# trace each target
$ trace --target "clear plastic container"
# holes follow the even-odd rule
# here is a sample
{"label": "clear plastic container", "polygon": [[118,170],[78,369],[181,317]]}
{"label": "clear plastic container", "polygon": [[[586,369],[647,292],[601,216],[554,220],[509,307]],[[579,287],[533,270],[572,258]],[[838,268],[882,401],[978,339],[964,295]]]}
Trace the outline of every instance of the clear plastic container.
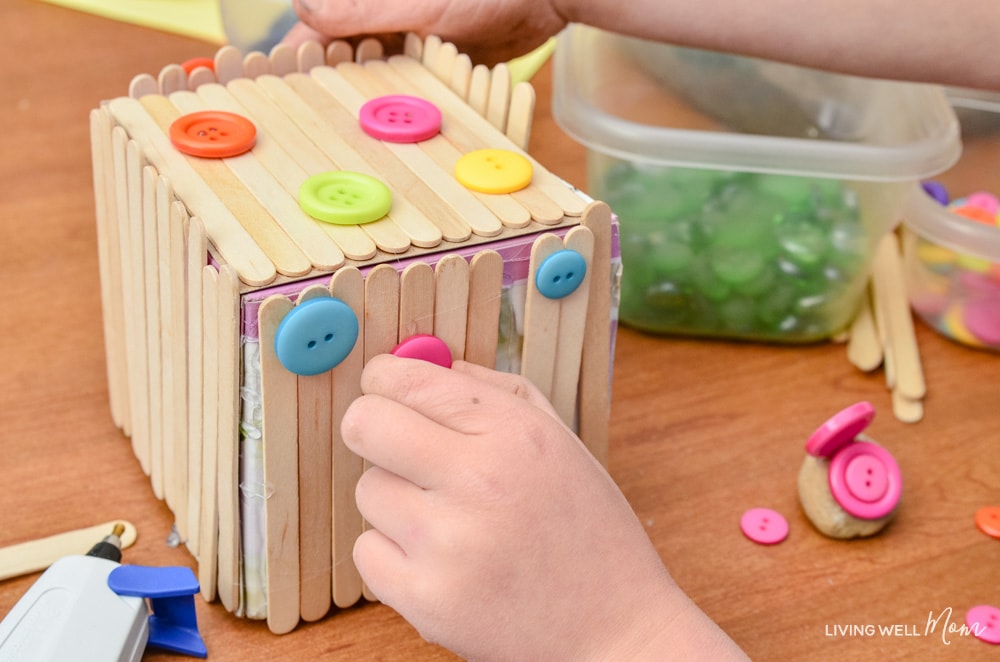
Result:
{"label": "clear plastic container", "polygon": [[219,4],[224,31],[229,42],[245,53],[253,51],[269,52],[298,20],[292,6],[291,0],[220,0]]}
{"label": "clear plastic container", "polygon": [[827,338],[849,325],[862,298],[877,240],[898,222],[906,194],[919,181],[950,167],[961,151],[958,122],[940,87],[843,76],[771,62],[646,42],[575,25],[562,34],[556,50],[553,113],[564,130],[588,148],[588,193],[609,203],[621,222],[623,273],[620,315],[623,323],[652,332],[784,342],[807,342]]}

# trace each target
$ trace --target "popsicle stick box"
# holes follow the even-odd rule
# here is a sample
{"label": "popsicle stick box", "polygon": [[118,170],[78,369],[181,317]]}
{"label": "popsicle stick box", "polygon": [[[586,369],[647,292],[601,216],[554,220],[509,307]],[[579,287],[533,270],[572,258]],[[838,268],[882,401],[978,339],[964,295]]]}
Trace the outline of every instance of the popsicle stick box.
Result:
{"label": "popsicle stick box", "polygon": [[110,406],[152,488],[174,513],[177,534],[197,559],[202,594],[240,616],[264,620],[278,634],[369,596],[353,564],[352,545],[365,526],[354,502],[354,487],[365,466],[340,439],[340,417],[360,392],[360,372],[373,355],[392,352],[447,365],[459,359],[522,375],[539,387],[598,459],[605,459],[619,260],[616,227],[609,209],[572,188],[526,154],[535,94],[526,82],[512,86],[507,67],[475,67],[450,44],[410,37],[403,55],[386,56],[377,42],[279,47],[267,55],[222,48],[208,66],[173,66],[133,79],[127,95],[103,103],[90,114]]}

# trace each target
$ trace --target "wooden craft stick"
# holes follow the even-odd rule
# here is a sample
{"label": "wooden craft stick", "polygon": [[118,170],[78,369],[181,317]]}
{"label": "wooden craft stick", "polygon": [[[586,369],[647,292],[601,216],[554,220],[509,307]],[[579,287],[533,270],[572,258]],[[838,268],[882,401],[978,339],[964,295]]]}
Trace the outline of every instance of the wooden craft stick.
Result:
{"label": "wooden craft stick", "polygon": [[584,337],[589,330],[586,325],[593,266],[594,237],[589,228],[578,226],[568,232],[564,239],[564,248],[576,251],[585,259],[587,271],[580,286],[571,294],[559,300],[560,308],[551,401],[565,424],[573,429],[576,421],[576,410]]}
{"label": "wooden craft stick", "polygon": [[145,268],[144,232],[141,172],[144,164],[141,153],[134,141],[130,140],[125,145],[125,177],[127,196],[127,207],[122,219],[128,225],[127,244],[123,258],[123,274],[128,278],[126,315],[131,321],[127,339],[130,384],[131,410],[133,414],[132,446],[145,474],[151,475],[150,415],[148,393],[148,369],[147,350]]}
{"label": "wooden craft stick", "polygon": [[463,100],[467,99],[470,93],[472,73],[472,65],[471,58],[465,54],[459,54],[455,61],[452,71],[451,80],[447,81],[451,89]]}
{"label": "wooden craft stick", "polygon": [[170,333],[166,345],[171,367],[173,389],[172,398],[174,405],[170,433],[173,439],[173,457],[169,460],[174,466],[174,502],[171,506],[178,532],[182,539],[186,539],[189,531],[188,514],[188,462],[189,428],[188,418],[191,405],[188,400],[187,336],[187,300],[185,280],[187,263],[185,238],[188,232],[189,220],[184,204],[174,199],[171,203],[171,220],[168,230],[169,267],[166,282],[170,291],[170,300],[165,321],[166,327],[178,331]]}
{"label": "wooden craft stick", "polygon": [[90,122],[93,178],[95,194],[95,214],[96,218],[104,345],[106,359],[105,363],[109,395],[109,406],[112,418],[116,426],[124,428],[127,415],[127,394],[125,385],[123,348],[124,342],[122,325],[120,257],[117,253],[118,240],[114,207],[113,171],[110,115],[104,107],[90,112]]}
{"label": "wooden craft stick", "polygon": [[434,334],[448,346],[453,360],[461,360],[465,359],[466,329],[469,310],[470,275],[469,264],[462,256],[453,254],[445,256],[438,261],[435,268],[434,319]]}
{"label": "wooden craft stick", "polygon": [[281,365],[274,351],[275,333],[280,322],[292,308],[291,302],[283,296],[274,295],[264,301],[258,311],[261,365],[264,456],[264,480],[266,488],[265,510],[268,628],[277,635],[289,632],[298,624],[300,614],[299,539],[297,405],[297,377]]}
{"label": "wooden craft stick", "polygon": [[[467,105],[463,104],[438,81],[415,62],[405,57],[395,56],[388,59],[389,66],[393,67],[405,78],[425,91],[427,98],[437,104],[455,125],[449,125],[448,139],[463,153],[486,147],[505,149],[520,153],[532,163],[534,174],[533,185],[537,187],[569,216],[579,216],[587,204],[560,179],[546,169],[504,135],[497,132],[487,120]],[[472,76],[475,83],[475,69]]]}
{"label": "wooden craft stick", "polygon": [[85,554],[96,543],[112,533],[116,524],[124,525],[124,530],[120,536],[122,549],[126,549],[134,544],[138,535],[135,526],[126,520],[113,520],[107,522],[12,545],[0,548],[0,581],[36,572],[43,570],[64,556]]}
{"label": "wooden craft stick", "polygon": [[322,44],[316,41],[307,41],[300,45],[296,52],[297,62],[296,71],[307,73],[314,67],[325,65],[326,52]]}
{"label": "wooden craft stick", "polygon": [[486,118],[496,129],[502,133],[506,131],[506,126],[512,85],[510,71],[506,64],[501,63],[492,68],[488,102],[487,107]]}
{"label": "wooden craft stick", "polygon": [[400,281],[398,338],[402,341],[414,334],[434,334],[434,305],[435,281],[433,269],[427,263],[417,262],[409,265],[401,274]]}
{"label": "wooden craft stick", "polygon": [[218,311],[218,273],[214,267],[207,265],[202,269],[202,334],[204,371],[203,375],[205,398],[202,423],[202,455],[200,533],[200,545],[198,559],[198,576],[202,595],[209,603],[215,599],[217,586],[219,505],[218,497],[219,393],[219,384]]}
{"label": "wooden craft stick", "polygon": [[213,71],[206,67],[196,67],[188,76],[187,86],[189,90],[197,90],[201,85],[216,83],[217,80]]}
{"label": "wooden craft stick", "polygon": [[159,86],[156,78],[147,73],[135,75],[130,82],[128,93],[131,98],[138,99],[146,95],[159,93]]}
{"label": "wooden craft stick", "polygon": [[296,71],[298,66],[297,54],[295,48],[288,44],[279,43],[272,48],[269,54],[269,59],[271,66],[271,74],[279,77],[287,75]]}
{"label": "wooden craft stick", "polygon": [[[134,383],[134,368],[131,358],[135,336],[133,328],[133,317],[130,313],[133,287],[130,252],[131,251],[128,194],[127,186],[115,186],[114,199],[109,202],[114,215],[112,240],[115,242],[111,249],[118,260],[114,268],[119,280],[121,299],[122,359],[125,414],[123,421],[123,430],[131,439],[133,428],[133,396],[129,385]],[[110,161],[114,182],[127,182],[125,146],[129,140],[123,127],[115,126],[111,132]]]}
{"label": "wooden craft stick", "polygon": [[908,398],[897,389],[894,389],[891,394],[893,415],[900,421],[906,423],[914,423],[918,422],[922,419],[924,408],[921,400]]}
{"label": "wooden craft stick", "polygon": [[[386,182],[393,194],[393,208],[386,219],[363,225],[362,229],[371,236],[380,249],[393,253],[403,252],[412,241],[415,245],[436,246],[441,240],[441,233],[426,216],[416,212],[410,202],[416,192],[380,169],[370,155],[362,156],[351,144],[361,131],[357,124],[331,96],[323,91],[310,75],[296,74],[282,79],[268,77],[259,81],[262,87],[316,143],[338,168],[369,175]],[[328,71],[322,67],[313,72]]]}
{"label": "wooden craft stick", "polygon": [[[173,511],[178,507],[180,495],[176,492],[177,480],[176,448],[179,436],[176,432],[177,420],[185,420],[176,399],[174,347],[172,334],[163,330],[178,328],[173,321],[173,300],[175,296],[170,270],[175,266],[171,261],[170,229],[174,221],[172,206],[175,200],[168,178],[148,168],[153,177],[153,196],[155,204],[155,229],[157,249],[153,257],[157,272],[157,325],[155,331],[159,345],[159,358],[158,363],[160,390],[159,406],[152,407],[158,412],[161,443],[161,456],[164,501]],[[179,291],[176,298],[183,296]],[[153,395],[152,402],[158,402]]]}
{"label": "wooden craft stick", "polygon": [[340,63],[353,61],[354,57],[353,52],[353,48],[350,43],[344,40],[335,40],[326,47],[326,63],[330,66],[335,66]]}
{"label": "wooden craft stick", "polygon": [[876,292],[879,297],[884,297],[886,312],[888,316],[888,327],[892,337],[891,344],[896,366],[897,387],[902,395],[917,401],[926,395],[926,388],[907,295],[898,241],[895,233],[891,232],[882,237],[876,252],[875,271],[875,279],[878,284]]}
{"label": "wooden craft stick", "polygon": [[435,35],[428,35],[423,41],[420,57],[415,60],[422,63],[425,67],[429,67],[431,63],[435,61],[438,53],[442,45],[442,39]]}
{"label": "wooden craft stick", "polygon": [[883,351],[876,326],[873,308],[871,301],[871,285],[866,285],[860,308],[850,328],[847,350],[848,359],[856,367],[865,372],[870,372],[882,365],[883,357]]}
{"label": "wooden craft stick", "polygon": [[439,46],[434,56],[433,61],[424,63],[428,69],[440,80],[447,84],[451,82],[455,63],[458,57],[458,50],[456,46],[448,41]]}
{"label": "wooden craft stick", "polygon": [[473,67],[470,77],[469,92],[467,98],[467,104],[474,112],[481,116],[485,117],[488,107],[491,76],[490,68],[482,64],[478,64]]}
{"label": "wooden craft stick", "polygon": [[225,45],[216,52],[214,60],[214,69],[218,82],[225,84],[233,80],[244,76],[243,55],[239,49],[231,45]]}
{"label": "wooden craft stick", "polygon": [[141,171],[142,203],[142,222],[143,278],[145,289],[143,296],[145,303],[145,360],[147,379],[146,397],[149,420],[149,462],[151,483],[154,495],[161,500],[165,498],[164,487],[165,480],[163,424],[162,337],[160,314],[161,306],[159,280],[162,267],[158,239],[158,210],[156,186],[157,173],[152,167],[146,166]]}
{"label": "wooden craft stick", "polygon": [[384,58],[384,51],[383,46],[380,40],[375,38],[364,38],[358,45],[355,51],[355,62],[360,64],[371,60]]}
{"label": "wooden craft stick", "polygon": [[[294,167],[292,175],[296,176],[299,186],[305,177],[298,178],[301,172],[287,156],[279,143],[268,136],[261,136],[250,152],[222,160],[223,162],[311,263],[314,268],[333,271],[344,263],[344,254],[332,239],[321,228],[319,223],[304,212],[297,201],[297,187],[294,194],[286,189],[274,176],[276,170],[279,175],[284,166]],[[246,111],[230,97],[224,86],[217,85],[204,87],[199,93],[185,92],[171,95],[170,100],[183,114],[213,108],[238,113]],[[270,170],[263,165],[265,158],[274,164]]]}
{"label": "wooden craft stick", "polygon": [[892,345],[893,337],[890,328],[890,317],[887,310],[884,292],[880,291],[881,285],[874,272],[870,284],[872,292],[873,309],[877,335],[882,348],[884,376],[887,388],[894,390],[897,384],[896,373],[896,360]]}
{"label": "wooden craft stick", "polygon": [[363,594],[362,581],[353,560],[353,545],[364,528],[364,523],[356,504],[355,491],[359,479],[364,470],[364,461],[348,449],[344,443],[340,427],[343,416],[351,402],[361,395],[360,380],[365,361],[365,340],[368,330],[368,315],[365,309],[366,285],[360,271],[355,268],[343,268],[333,275],[330,286],[331,294],[345,303],[357,314],[359,325],[359,339],[351,352],[334,371],[334,388],[332,402],[332,453],[333,477],[328,487],[332,504],[332,548],[327,563],[333,567],[332,586],[333,602],[339,607],[348,607],[357,602]]}
{"label": "wooden craft stick", "polygon": [[590,292],[580,374],[578,424],[577,431],[585,445],[602,464],[607,465],[608,434],[610,429],[612,344],[611,339],[611,293],[613,284],[611,251],[612,241],[612,215],[609,206],[602,202],[593,202],[585,209],[580,222],[594,234],[593,258],[590,267]]}
{"label": "wooden craft stick", "polygon": [[[238,102],[253,121],[284,147],[284,153],[301,167],[298,171],[285,161],[279,163],[269,156],[264,165],[271,168],[286,189],[297,195],[298,188],[310,173],[318,173],[338,168],[259,86],[252,81],[240,79],[231,82],[226,88],[233,100]],[[322,229],[337,245],[346,257],[355,260],[367,260],[374,256],[377,250],[375,242],[359,227],[322,224]],[[213,88],[207,88],[199,93],[222,96]]]}
{"label": "wooden craft stick", "polygon": [[[208,159],[187,156],[175,151],[187,163],[198,179],[193,190],[182,194],[187,204],[204,219],[206,214],[200,211],[203,204],[215,205],[218,200],[243,227],[268,258],[278,272],[287,276],[301,276],[311,271],[312,265],[309,259],[275,221],[273,217],[242,184],[223,159]],[[168,98],[156,96],[144,97],[140,102],[157,123],[165,136],[172,122],[182,114]],[[192,92],[177,93],[174,98],[187,99],[198,98]],[[219,196],[218,191],[225,191],[225,198]],[[179,192],[182,180],[175,183]],[[202,194],[207,200],[198,199]],[[184,182],[186,188],[190,182]]]}
{"label": "wooden craft stick", "polygon": [[187,495],[189,528],[186,532],[187,546],[195,557],[199,558],[200,546],[200,533],[202,468],[203,412],[205,393],[203,378],[204,373],[202,327],[202,271],[207,261],[207,238],[200,218],[191,217],[188,226],[186,260],[187,339],[188,411],[188,465],[187,476],[188,484]]}
{"label": "wooden craft stick", "polygon": [[[329,610],[331,602],[331,554],[333,513],[331,483],[333,479],[332,462],[333,422],[331,408],[334,387],[333,372],[327,371],[321,374],[297,377],[298,429],[298,475],[300,609],[302,619],[311,622],[323,617]],[[303,290],[295,304],[300,305],[314,298],[330,298],[330,291],[322,285],[314,285]]]}
{"label": "wooden craft stick", "polygon": [[485,250],[477,253],[473,258],[470,265],[470,279],[468,306],[468,326],[466,335],[465,360],[490,368],[495,368],[499,335],[499,322],[502,298],[503,274],[503,258],[495,250]]}
{"label": "wooden craft stick", "polygon": [[[271,74],[271,66],[270,61],[266,54],[259,51],[254,51],[247,54],[243,60],[243,77],[250,80],[258,78],[259,76]],[[238,78],[228,82],[232,83],[243,78]]]}
{"label": "wooden craft stick", "polygon": [[[207,229],[215,246],[226,262],[236,268],[242,281],[252,285],[265,285],[277,276],[274,265],[245,229],[181,154],[175,151],[156,123],[139,101],[126,98],[112,100],[108,105],[115,118],[131,135],[142,136],[141,146],[144,154],[160,172],[170,172],[176,193],[187,203],[193,214],[207,220]],[[152,99],[157,97],[148,96],[143,99]]]}
{"label": "wooden craft stick", "polygon": [[167,95],[179,90],[186,90],[188,87],[187,73],[179,64],[172,64],[164,67],[160,72],[157,79],[159,89],[161,94]]}
{"label": "wooden craft stick", "polygon": [[547,257],[563,248],[563,242],[557,235],[547,233],[540,236],[532,246],[528,278],[523,341],[521,374],[535,385],[547,399],[552,400],[556,366],[557,346],[559,337],[560,315],[561,306],[558,300],[550,299],[542,295],[534,284],[538,267]]}
{"label": "wooden craft stick", "polygon": [[404,37],[404,53],[408,56],[420,61],[422,60],[423,50],[423,41],[419,36],[409,31]]}
{"label": "wooden craft stick", "polygon": [[529,83],[522,81],[515,86],[511,94],[507,125],[506,134],[520,149],[527,150],[529,145],[533,118],[535,109],[536,97],[534,87]]}
{"label": "wooden craft stick", "polygon": [[240,305],[238,276],[230,266],[224,264],[218,272],[217,291],[218,314],[217,318],[218,412],[217,490],[218,512],[218,595],[224,607],[231,612],[237,612],[241,604],[240,491],[239,482],[240,354]]}

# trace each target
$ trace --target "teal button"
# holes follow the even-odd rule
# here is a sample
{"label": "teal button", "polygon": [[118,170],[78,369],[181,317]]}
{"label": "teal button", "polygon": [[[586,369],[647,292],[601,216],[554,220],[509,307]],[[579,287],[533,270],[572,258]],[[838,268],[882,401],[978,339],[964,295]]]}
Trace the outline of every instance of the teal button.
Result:
{"label": "teal button", "polygon": [[305,376],[320,374],[336,367],[349,355],[356,343],[359,333],[359,323],[354,311],[343,301],[329,296],[309,300],[294,307],[279,324],[275,337],[275,350],[280,363],[292,373]]}
{"label": "teal button", "polygon": [[587,269],[586,260],[579,252],[569,249],[565,249],[556,252],[544,259],[536,272],[535,284],[539,292],[548,299],[560,299],[572,294],[582,283]]}

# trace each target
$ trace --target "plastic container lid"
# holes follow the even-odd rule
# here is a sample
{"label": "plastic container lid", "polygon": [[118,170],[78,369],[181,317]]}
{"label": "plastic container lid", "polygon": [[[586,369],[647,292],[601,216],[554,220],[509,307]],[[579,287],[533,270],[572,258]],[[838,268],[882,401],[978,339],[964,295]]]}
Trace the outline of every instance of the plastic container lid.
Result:
{"label": "plastic container lid", "polygon": [[918,183],[909,193],[905,203],[904,220],[906,226],[924,238],[955,251],[992,261],[1000,261],[1000,228],[993,227],[964,218],[957,214],[951,212],[926,193]]}
{"label": "plastic container lid", "polygon": [[[924,179],[949,168],[961,152],[958,122],[942,88],[929,85],[846,76],[752,58],[681,48],[622,36],[574,24],[562,33],[555,54],[553,114],[562,129],[588,148],[624,160],[662,165],[891,182]],[[723,125],[715,119],[734,120]]]}

